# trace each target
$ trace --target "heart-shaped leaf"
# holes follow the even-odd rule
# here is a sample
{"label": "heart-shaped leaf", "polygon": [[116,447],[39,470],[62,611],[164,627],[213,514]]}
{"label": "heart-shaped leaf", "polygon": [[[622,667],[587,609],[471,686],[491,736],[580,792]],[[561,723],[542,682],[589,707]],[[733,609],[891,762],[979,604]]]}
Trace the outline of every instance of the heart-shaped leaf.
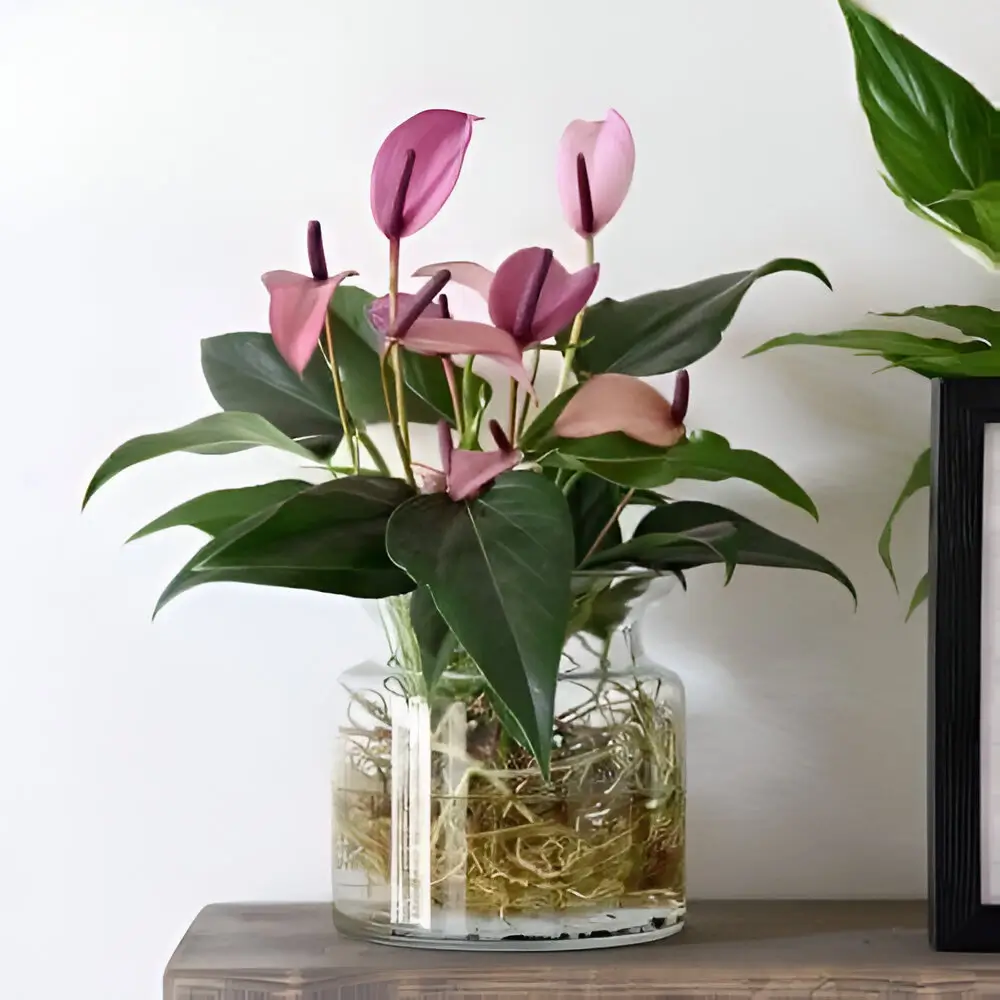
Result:
{"label": "heart-shaped leaf", "polygon": [[814,263],[798,259],[777,259],[753,270],[717,276],[680,288],[654,292],[624,301],[605,299],[588,308],[583,321],[581,343],[573,367],[582,375],[611,372],[641,376],[649,376],[680,370],[709,353],[717,346],[743,298],[757,280],[768,275],[786,271],[797,271],[813,275],[829,287],[829,280]]}
{"label": "heart-shaped leaf", "polygon": [[324,455],[332,454],[343,437],[331,373],[320,351],[316,352],[301,376],[288,366],[277,350],[269,333],[237,332],[204,339],[201,343],[202,370],[210,391],[223,410],[256,413],[292,439],[304,439],[309,449]]}
{"label": "heart-shaped leaf", "polygon": [[132,535],[127,541],[132,541],[175,526],[192,526],[213,537],[267,508],[283,501],[309,487],[309,483],[298,480],[282,480],[250,487],[213,491],[194,498],[179,505],[147,524]]}
{"label": "heart-shaped leaf", "polygon": [[390,514],[414,494],[408,484],[396,479],[359,476],[336,480],[303,490],[285,501],[255,514],[212,539],[185,565],[161,595],[155,614],[181,593],[208,582],[238,582],[318,591],[370,599],[406,593],[414,589],[413,581],[388,558],[384,541]]}
{"label": "heart-shaped leaf", "polygon": [[211,415],[171,431],[136,437],[119,446],[100,466],[87,488],[84,500],[84,507],[98,489],[123,470],[147,460],[174,452],[188,452],[202,454],[226,454],[260,446],[269,446],[287,451],[302,459],[313,463],[314,457],[310,451],[277,429],[262,417],[254,413],[225,412]]}
{"label": "heart-shaped leaf", "polygon": [[502,474],[491,488],[474,500],[456,503],[443,494],[423,495],[403,504],[390,520],[386,543],[391,557],[419,583],[427,586],[442,617],[517,722],[542,769],[547,771],[551,747],[556,680],[570,612],[570,581],[574,563],[573,526],[564,496],[547,478],[528,470]]}
{"label": "heart-shaped leaf", "polygon": [[922,489],[930,487],[931,477],[931,453],[928,448],[918,457],[900,494],[895,503],[878,541],[878,550],[881,558],[898,590],[897,582],[891,554],[892,532],[895,519],[908,500]]}

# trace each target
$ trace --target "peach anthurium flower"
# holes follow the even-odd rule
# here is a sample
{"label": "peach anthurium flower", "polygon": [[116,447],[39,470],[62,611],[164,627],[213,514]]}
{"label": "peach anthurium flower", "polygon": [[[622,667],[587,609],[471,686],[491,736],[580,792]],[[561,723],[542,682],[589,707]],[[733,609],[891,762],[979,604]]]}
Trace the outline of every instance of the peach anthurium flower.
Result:
{"label": "peach anthurium flower", "polygon": [[[488,452],[454,449],[450,427],[445,421],[439,422],[438,429],[444,488],[452,500],[457,502],[475,497],[499,475],[512,469],[520,463],[522,456],[518,450],[514,449],[497,421],[492,419],[488,425],[497,445],[497,450]],[[433,485],[441,486],[440,477]]]}
{"label": "peach anthurium flower", "polygon": [[415,234],[433,219],[447,201],[457,182],[471,137],[473,124],[479,117],[451,110],[433,109],[420,112],[400,124],[386,137],[377,154],[372,168],[370,194],[372,214],[380,230],[392,241]]}
{"label": "peach anthurium flower", "polygon": [[635,145],[628,123],[615,110],[609,110],[605,119],[598,121],[574,120],[566,128],[559,144],[557,168],[558,189],[565,217],[572,228],[583,237],[593,236],[606,226],[620,209],[631,185],[635,163]]}
{"label": "peach anthurium flower", "polygon": [[555,421],[554,431],[557,436],[572,439],[587,438],[610,433],[619,432],[635,440],[657,447],[670,448],[683,438],[686,432],[683,422],[687,408],[689,385],[687,372],[679,372],[676,380],[674,402],[668,401],[655,389],[637,377],[614,373],[606,373],[593,376],[582,385]]}
{"label": "peach anthurium flower", "polygon": [[594,264],[571,274],[555,259],[552,250],[538,247],[529,247],[517,251],[504,260],[495,274],[482,266],[471,262],[456,262],[426,266],[415,272],[415,276],[425,276],[443,268],[448,269],[454,281],[476,291],[486,299],[492,322],[513,337],[522,350],[548,339],[567,327],[593,294],[599,275],[599,264]]}
{"label": "peach anthurium flower", "polygon": [[323,328],[328,307],[336,288],[345,278],[359,273],[352,270],[344,271],[331,277],[327,269],[319,221],[310,221],[307,232],[307,243],[312,277],[284,270],[270,271],[262,275],[262,281],[270,296],[269,324],[276,348],[290,368],[301,375],[313,355]]}

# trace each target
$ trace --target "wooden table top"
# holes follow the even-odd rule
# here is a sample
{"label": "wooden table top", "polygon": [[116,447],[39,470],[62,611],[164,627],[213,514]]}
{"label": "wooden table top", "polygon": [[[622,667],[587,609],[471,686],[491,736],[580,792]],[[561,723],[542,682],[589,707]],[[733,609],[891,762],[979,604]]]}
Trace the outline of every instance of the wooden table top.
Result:
{"label": "wooden table top", "polygon": [[595,951],[502,953],[427,951],[358,942],[338,936],[327,904],[216,904],[199,914],[172,957],[165,974],[165,1000],[520,1000],[559,1000],[740,998],[780,996],[783,1000],[885,997],[896,1000],[920,993],[944,1000],[1000,999],[1000,956],[935,953],[927,943],[924,903],[710,902],[690,904],[689,926],[676,937],[656,943]]}

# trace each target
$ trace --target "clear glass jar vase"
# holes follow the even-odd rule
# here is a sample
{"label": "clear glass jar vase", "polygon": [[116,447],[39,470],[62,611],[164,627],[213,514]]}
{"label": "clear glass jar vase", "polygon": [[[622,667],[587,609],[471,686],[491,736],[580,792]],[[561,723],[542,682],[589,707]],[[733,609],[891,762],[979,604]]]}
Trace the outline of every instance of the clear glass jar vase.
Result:
{"label": "clear glass jar vase", "polygon": [[545,780],[532,755],[505,732],[480,673],[468,657],[458,653],[428,701],[414,656],[405,597],[379,603],[392,653],[388,664],[365,662],[345,673],[334,785],[334,921],[341,932],[386,943],[439,948],[538,950],[606,947],[663,938],[682,929],[686,908],[684,880],[684,692],[678,676],[644,656],[639,639],[639,611],[647,611],[667,589],[659,586],[626,612],[628,619],[599,641],[581,631],[566,644],[557,692],[550,779]]}

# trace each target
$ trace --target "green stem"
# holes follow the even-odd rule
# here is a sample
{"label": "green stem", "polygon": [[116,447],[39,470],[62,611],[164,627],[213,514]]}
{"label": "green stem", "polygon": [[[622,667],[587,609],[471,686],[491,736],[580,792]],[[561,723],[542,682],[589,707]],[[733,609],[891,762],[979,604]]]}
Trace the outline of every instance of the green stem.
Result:
{"label": "green stem", "polygon": [[462,439],[462,447],[467,448],[474,444],[473,432],[478,433],[478,426],[475,420],[475,412],[478,402],[473,396],[474,389],[473,364],[474,358],[470,355],[466,361],[463,373],[462,400],[464,431]]}
{"label": "green stem", "polygon": [[360,469],[358,450],[353,423],[348,412],[341,377],[335,355],[330,316],[328,311],[325,317],[325,333],[328,361],[332,374],[339,417],[344,434],[348,440],[351,462],[355,475]]}
{"label": "green stem", "polygon": [[[581,336],[584,316],[586,310],[584,307],[575,317],[563,363],[563,367],[560,376],[555,395],[559,395],[564,391],[570,373],[572,369],[578,344]],[[586,253],[587,266],[594,264],[594,243],[593,236],[587,236],[585,239]]]}
{"label": "green stem", "polygon": [[367,433],[362,431],[358,431],[358,440],[368,453],[375,465],[379,473],[388,478],[391,474],[389,468],[381,452]]}
{"label": "green stem", "polygon": [[464,425],[462,404],[459,397],[454,363],[450,356],[442,355],[441,360],[449,390],[456,424],[456,428],[461,438]]}
{"label": "green stem", "polygon": [[508,438],[513,446],[516,439],[517,409],[518,397],[518,385],[516,379],[511,376],[509,391],[508,428]]}
{"label": "green stem", "polygon": [[[523,400],[520,414],[516,430],[516,440],[520,440],[525,428],[530,404],[530,395],[526,392]],[[535,351],[531,377],[532,386],[535,384],[539,370],[542,348],[539,346]],[[511,438],[512,443],[516,443],[515,438]]]}
{"label": "green stem", "polygon": [[387,371],[389,352],[379,358],[379,367],[380,379],[387,419],[391,427],[401,462],[406,469],[406,457],[405,446],[394,413],[392,398]]}
{"label": "green stem", "polygon": [[397,340],[393,345],[389,353],[395,376],[396,413],[400,436],[401,456],[403,460],[404,472],[407,481],[411,486],[415,486],[415,482],[412,469],[409,433],[405,404],[405,385],[402,368],[401,346]]}
{"label": "green stem", "polygon": [[560,487],[564,495],[567,496],[575,483],[585,474],[581,469],[572,473],[569,477]]}

